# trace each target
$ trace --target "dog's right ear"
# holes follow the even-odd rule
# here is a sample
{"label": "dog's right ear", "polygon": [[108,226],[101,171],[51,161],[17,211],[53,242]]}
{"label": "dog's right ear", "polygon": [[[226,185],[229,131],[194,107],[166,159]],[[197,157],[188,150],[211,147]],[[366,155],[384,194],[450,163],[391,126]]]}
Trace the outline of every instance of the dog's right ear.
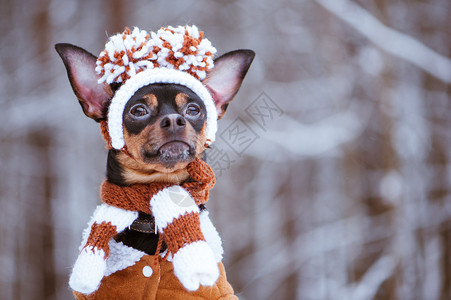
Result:
{"label": "dog's right ear", "polygon": [[105,104],[112,97],[113,93],[110,86],[106,83],[100,84],[97,82],[100,77],[95,70],[97,58],[93,55],[82,48],[69,44],[56,44],[55,46],[56,50],[63,60],[72,88],[80,103],[85,114],[89,117],[97,121],[105,119]]}

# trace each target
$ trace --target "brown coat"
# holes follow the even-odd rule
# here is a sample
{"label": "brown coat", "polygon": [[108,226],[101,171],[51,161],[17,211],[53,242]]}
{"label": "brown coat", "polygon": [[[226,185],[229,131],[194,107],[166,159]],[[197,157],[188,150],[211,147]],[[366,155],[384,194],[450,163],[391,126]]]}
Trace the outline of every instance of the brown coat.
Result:
{"label": "brown coat", "polygon": [[167,261],[160,261],[157,267],[154,266],[154,260],[155,256],[145,255],[134,265],[120,271],[118,271],[103,279],[98,290],[88,296],[74,291],[75,298],[79,300],[119,300],[123,299],[138,300],[165,300],[163,299],[178,300],[215,299],[234,300],[238,299],[234,294],[233,289],[227,280],[223,264],[219,263],[220,276],[215,285],[211,287],[207,287],[201,286],[197,291],[191,292],[187,291],[179,281],[173,272],[173,267],[171,262]]}

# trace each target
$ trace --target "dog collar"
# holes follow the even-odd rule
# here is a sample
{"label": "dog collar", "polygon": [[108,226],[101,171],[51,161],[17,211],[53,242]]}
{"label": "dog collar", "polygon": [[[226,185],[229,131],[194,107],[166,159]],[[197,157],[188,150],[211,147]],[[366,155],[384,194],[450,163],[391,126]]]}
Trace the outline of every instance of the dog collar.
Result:
{"label": "dog collar", "polygon": [[139,217],[131,224],[129,228],[135,231],[141,232],[144,233],[150,233],[157,234],[157,229],[155,225],[155,220],[153,216],[145,213],[139,212]]}
{"label": "dog collar", "polygon": [[183,26],[173,27],[169,26],[154,32],[148,33],[135,27],[132,31],[126,27],[124,32],[111,37],[96,62],[96,71],[101,76],[98,80],[99,84],[106,83],[120,83],[121,85],[110,102],[107,119],[108,123],[108,133],[111,140],[111,146],[118,150],[124,150],[125,146],[123,130],[123,113],[128,100],[141,88],[149,84],[160,83],[179,84],[188,88],[198,95],[205,105],[207,117],[206,126],[206,142],[209,146],[215,139],[218,115],[212,96],[207,88],[202,82],[214,65],[212,57],[217,52],[208,39],[203,38],[203,32],[199,31],[196,26]]}

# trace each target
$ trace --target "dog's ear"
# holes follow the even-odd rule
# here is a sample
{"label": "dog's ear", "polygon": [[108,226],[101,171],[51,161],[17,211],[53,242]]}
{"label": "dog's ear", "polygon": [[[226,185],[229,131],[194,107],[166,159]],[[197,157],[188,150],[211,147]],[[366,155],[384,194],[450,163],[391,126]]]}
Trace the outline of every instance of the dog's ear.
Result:
{"label": "dog's ear", "polygon": [[214,60],[214,67],[207,75],[203,82],[207,87],[212,95],[214,101],[218,112],[218,119],[220,119],[224,114],[228,105],[231,101],[239,89],[244,78],[255,56],[255,52],[251,50],[236,50],[227,53]]}
{"label": "dog's ear", "polygon": [[95,72],[96,62],[96,57],[82,48],[69,44],[56,44],[55,46],[56,50],[61,57],[65,65],[72,88],[79,101],[85,114],[89,117],[97,121],[104,119],[105,107],[105,103],[111,98],[113,93],[109,85],[105,83],[100,85],[97,81],[101,77]]}

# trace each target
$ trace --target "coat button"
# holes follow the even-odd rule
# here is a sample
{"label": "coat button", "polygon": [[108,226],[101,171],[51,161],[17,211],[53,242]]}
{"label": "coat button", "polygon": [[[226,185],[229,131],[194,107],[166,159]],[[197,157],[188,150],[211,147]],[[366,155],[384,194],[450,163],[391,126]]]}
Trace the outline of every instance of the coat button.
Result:
{"label": "coat button", "polygon": [[143,274],[145,277],[149,277],[152,276],[153,272],[152,268],[149,266],[144,266],[143,270]]}

